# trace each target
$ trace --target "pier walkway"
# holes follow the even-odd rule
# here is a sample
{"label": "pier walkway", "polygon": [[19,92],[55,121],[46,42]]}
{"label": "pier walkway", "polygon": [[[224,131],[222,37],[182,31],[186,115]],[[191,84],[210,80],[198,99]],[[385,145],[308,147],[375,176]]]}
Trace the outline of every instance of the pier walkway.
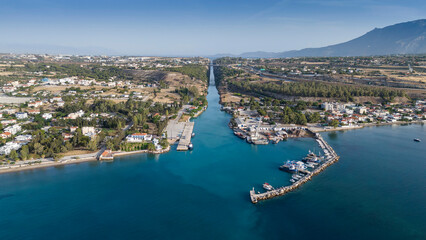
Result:
{"label": "pier walkway", "polygon": [[194,126],[194,122],[186,122],[185,125],[184,129],[177,148],[178,151],[187,151],[188,149],[189,144],[191,143],[191,139]]}
{"label": "pier walkway", "polygon": [[270,199],[279,196],[281,196],[298,188],[308,181],[312,179],[313,176],[318,174],[326,168],[334,163],[339,160],[339,157],[328,143],[322,138],[320,134],[316,133],[315,137],[317,141],[323,150],[326,157],[326,161],[322,164],[313,170],[314,171],[309,172],[299,180],[292,184],[292,185],[280,187],[273,190],[262,193],[255,193],[254,187],[250,192],[250,196],[252,203],[256,203],[260,201]]}

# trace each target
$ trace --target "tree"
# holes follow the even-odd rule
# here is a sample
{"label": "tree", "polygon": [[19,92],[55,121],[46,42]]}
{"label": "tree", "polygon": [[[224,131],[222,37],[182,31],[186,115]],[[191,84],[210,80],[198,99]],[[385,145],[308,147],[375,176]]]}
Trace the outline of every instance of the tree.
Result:
{"label": "tree", "polygon": [[29,149],[27,145],[23,145],[25,146],[22,146],[22,148],[20,152],[21,156],[21,159],[24,160],[28,159],[29,155]]}
{"label": "tree", "polygon": [[114,143],[112,139],[109,139],[106,143],[107,149],[112,150],[114,150]]}
{"label": "tree", "polygon": [[335,119],[331,121],[330,124],[332,126],[335,128],[339,126],[339,121]]}
{"label": "tree", "polygon": [[16,151],[17,150],[12,150],[9,155],[10,158],[14,160],[17,160],[18,159],[18,155]]}
{"label": "tree", "polygon": [[34,144],[34,152],[39,155],[41,155],[43,153],[44,149],[44,148],[41,144],[37,142],[37,143]]}
{"label": "tree", "polygon": [[94,138],[89,142],[88,147],[89,150],[93,151],[97,150],[97,142],[96,137],[92,137]]}
{"label": "tree", "polygon": [[151,151],[155,151],[156,149],[154,144],[153,143],[149,143],[148,146],[148,150]]}

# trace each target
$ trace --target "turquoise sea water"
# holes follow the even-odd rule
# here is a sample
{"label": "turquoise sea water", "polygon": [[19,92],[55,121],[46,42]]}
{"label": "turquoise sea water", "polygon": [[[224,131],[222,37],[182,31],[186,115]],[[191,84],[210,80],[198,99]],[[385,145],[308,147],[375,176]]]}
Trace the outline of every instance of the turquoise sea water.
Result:
{"label": "turquoise sea water", "polygon": [[[340,156],[340,161],[330,167],[299,189],[287,195],[254,205],[250,202],[249,191],[253,186],[260,190],[263,181],[278,186],[289,183],[289,175],[277,169],[283,161],[302,158],[309,149],[319,149],[314,140],[309,138],[289,140],[276,145],[256,146],[250,145],[237,138],[227,126],[230,116],[219,111],[218,96],[215,87],[210,87],[208,96],[209,108],[195,122],[194,150],[189,152],[171,152],[161,155],[135,155],[118,158],[113,163],[93,162],[10,173],[0,175],[0,239],[193,239],[426,239],[426,156],[426,127],[422,125],[372,127],[351,131],[322,134]],[[416,137],[423,138],[423,142],[417,143],[412,140]]]}

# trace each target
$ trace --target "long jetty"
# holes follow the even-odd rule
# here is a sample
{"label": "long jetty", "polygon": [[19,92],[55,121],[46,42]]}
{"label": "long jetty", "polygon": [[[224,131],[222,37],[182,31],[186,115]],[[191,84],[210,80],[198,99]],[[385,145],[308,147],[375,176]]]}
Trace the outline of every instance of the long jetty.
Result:
{"label": "long jetty", "polygon": [[194,126],[194,122],[187,122],[185,125],[183,132],[178,144],[177,150],[180,151],[187,151],[188,149],[189,144],[191,143],[191,139]]}
{"label": "long jetty", "polygon": [[325,162],[310,172],[306,172],[306,174],[300,179],[291,185],[278,188],[276,188],[273,190],[262,193],[256,193],[254,187],[250,192],[250,197],[253,204],[257,203],[262,200],[265,200],[284,195],[287,193],[292,191],[298,188],[308,181],[312,179],[312,177],[318,174],[324,170],[329,166],[338,161],[340,157],[336,154],[332,147],[322,138],[320,134],[316,133],[315,136],[316,139],[321,148],[324,150],[326,158]]}

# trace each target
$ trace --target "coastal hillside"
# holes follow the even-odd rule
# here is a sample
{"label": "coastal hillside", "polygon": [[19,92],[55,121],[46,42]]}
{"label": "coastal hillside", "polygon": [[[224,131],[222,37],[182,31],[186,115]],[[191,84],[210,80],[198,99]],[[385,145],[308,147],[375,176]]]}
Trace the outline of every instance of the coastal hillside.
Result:
{"label": "coastal hillside", "polygon": [[277,53],[267,52],[254,52],[244,53],[239,56],[246,57],[263,58],[267,57],[271,58],[278,57],[300,57],[304,56],[309,57],[324,57],[347,56],[365,56],[380,55],[403,54],[419,54],[426,53],[426,19],[423,19],[414,21],[396,24],[382,28],[377,28],[359,37],[344,43],[318,48],[308,48],[300,50],[289,51]]}

